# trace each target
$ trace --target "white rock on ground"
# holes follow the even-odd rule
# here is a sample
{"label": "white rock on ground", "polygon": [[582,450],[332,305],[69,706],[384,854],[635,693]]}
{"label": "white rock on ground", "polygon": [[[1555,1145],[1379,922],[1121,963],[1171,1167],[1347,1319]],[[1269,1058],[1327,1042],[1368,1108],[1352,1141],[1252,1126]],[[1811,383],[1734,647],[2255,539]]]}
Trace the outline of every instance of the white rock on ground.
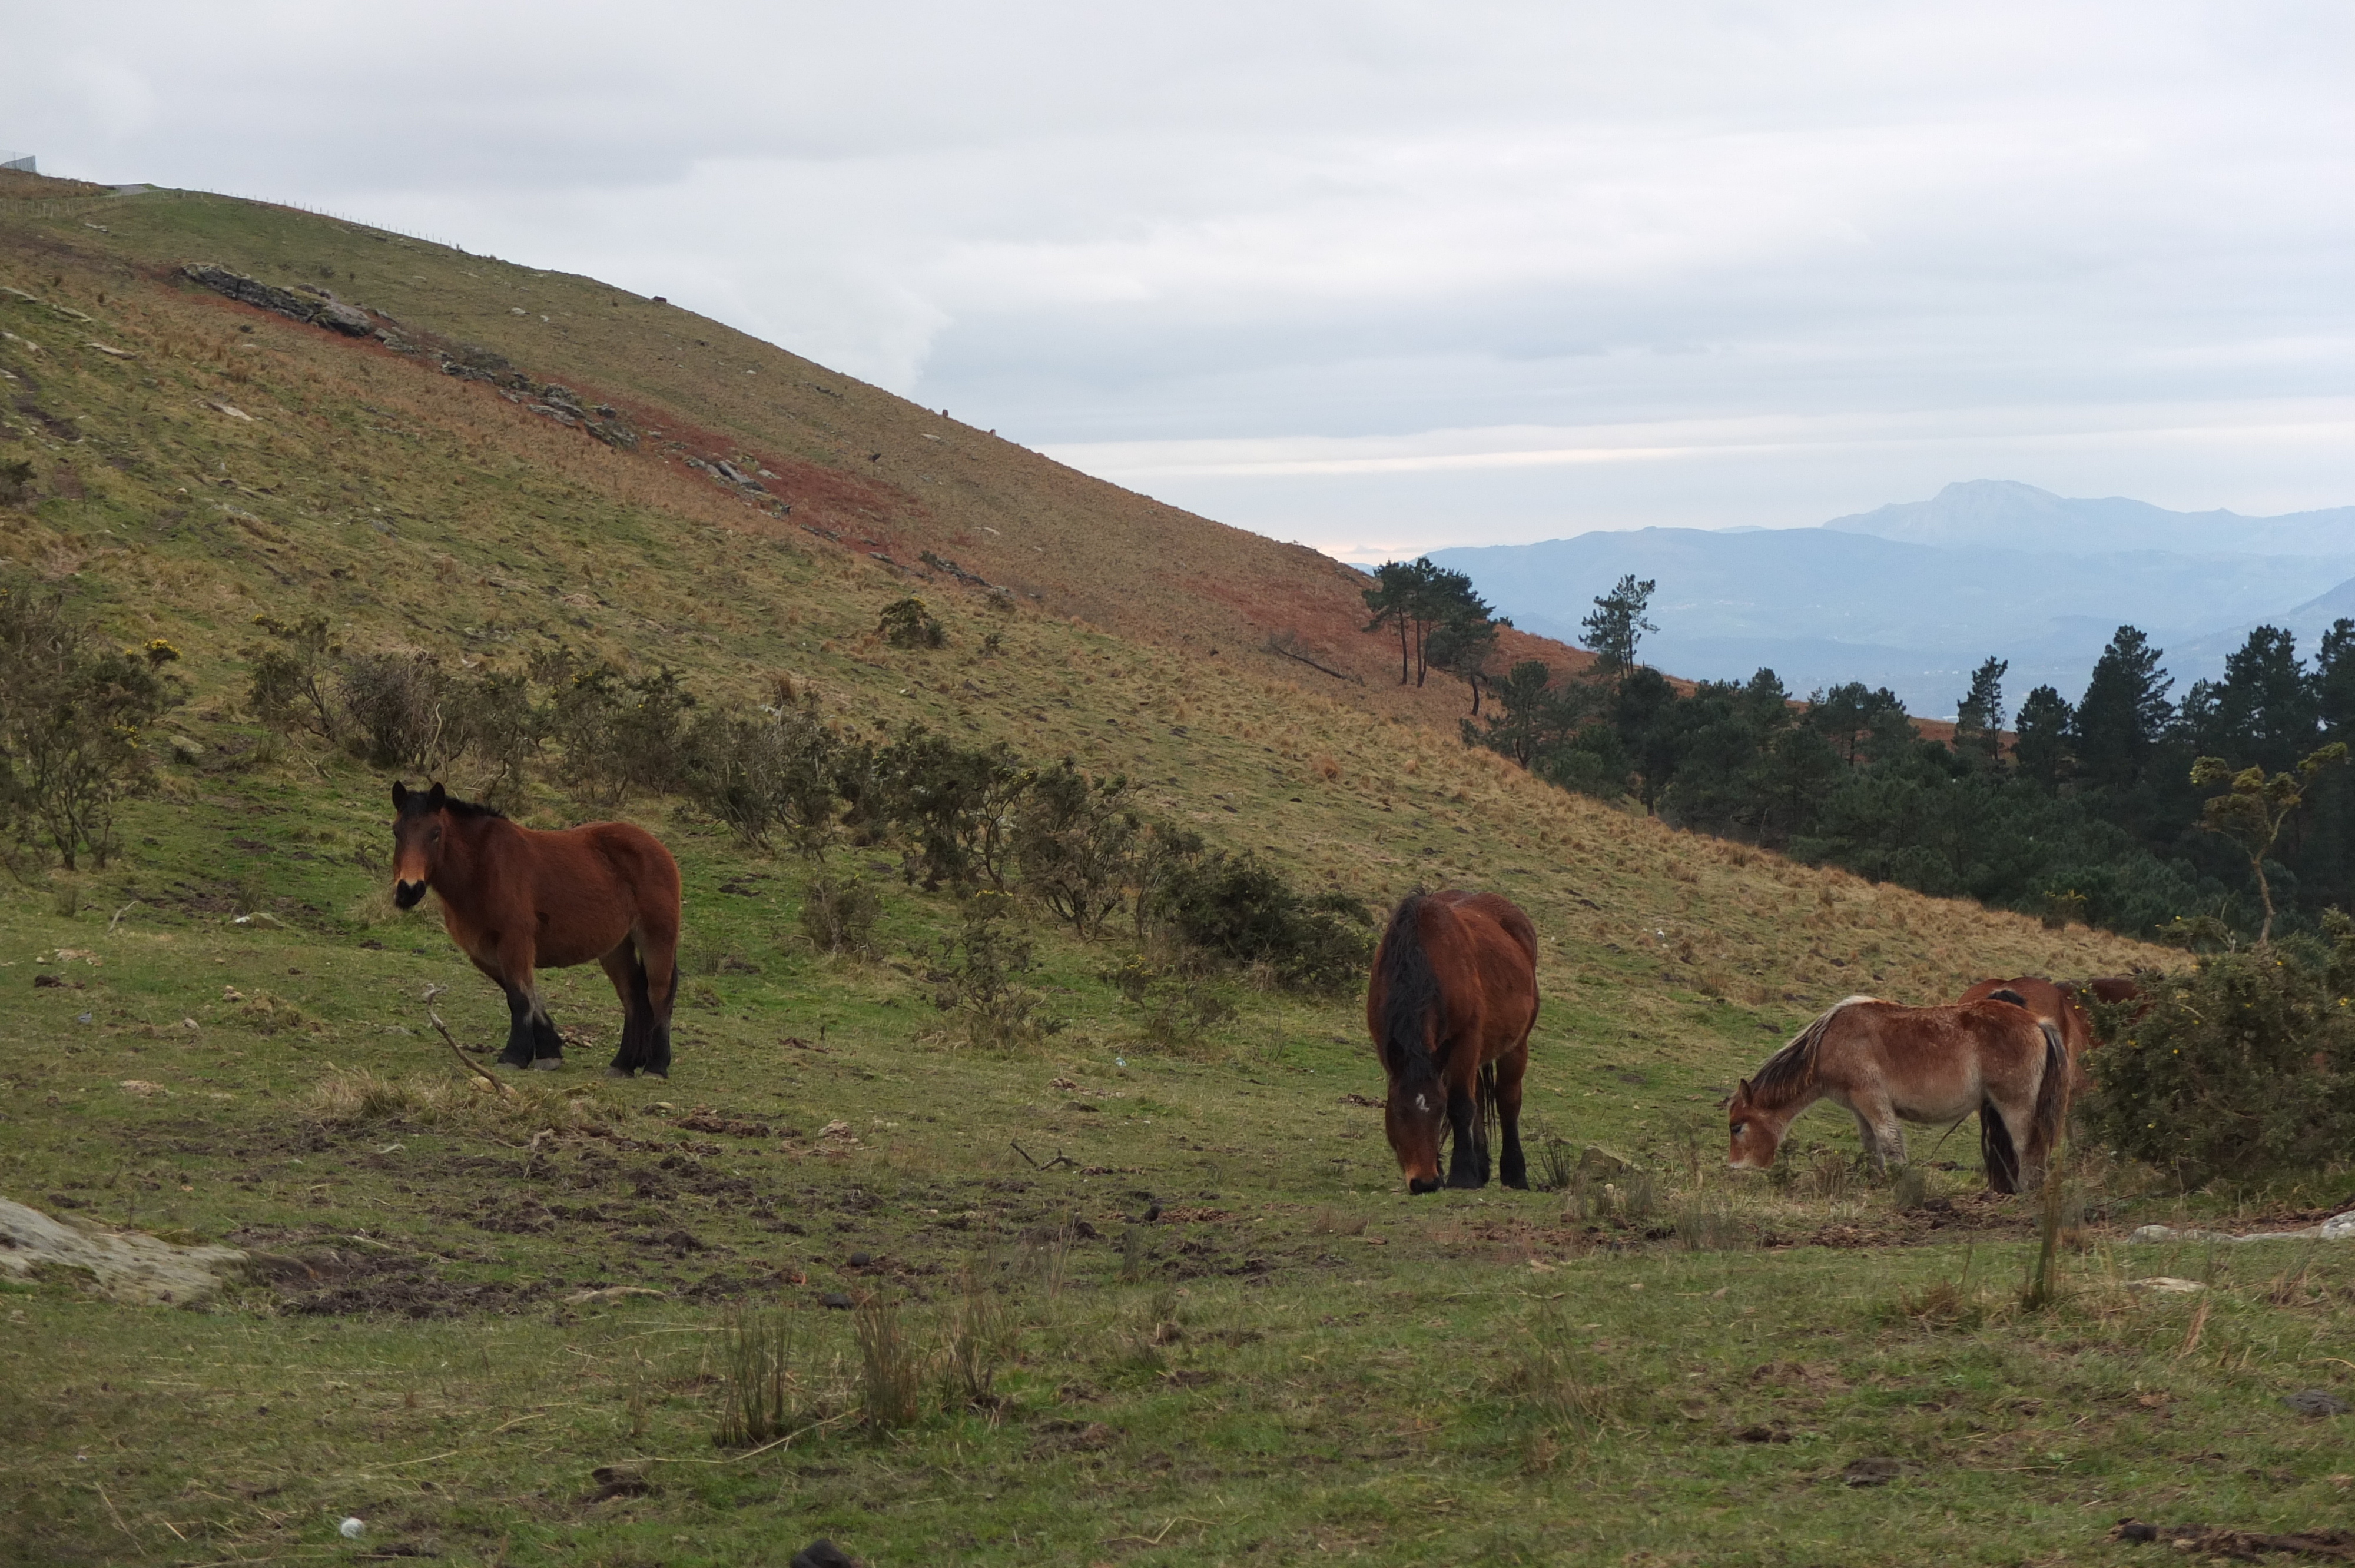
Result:
{"label": "white rock on ground", "polygon": [[86,1273],[102,1294],[126,1304],[186,1306],[202,1304],[218,1292],[225,1276],[241,1271],[250,1259],[242,1250],[214,1245],[183,1245],[137,1232],[115,1233],[73,1226],[24,1205],[0,1199],[0,1273],[26,1280],[45,1266]]}
{"label": "white rock on ground", "polygon": [[2203,1229],[2179,1229],[2161,1224],[2147,1224],[2132,1232],[2127,1240],[2138,1243],[2158,1243],[2196,1241],[2240,1243],[2243,1242],[2289,1240],[2355,1241],[2355,1211],[2349,1211],[2317,1224],[2293,1230],[2258,1233],[2239,1235]]}

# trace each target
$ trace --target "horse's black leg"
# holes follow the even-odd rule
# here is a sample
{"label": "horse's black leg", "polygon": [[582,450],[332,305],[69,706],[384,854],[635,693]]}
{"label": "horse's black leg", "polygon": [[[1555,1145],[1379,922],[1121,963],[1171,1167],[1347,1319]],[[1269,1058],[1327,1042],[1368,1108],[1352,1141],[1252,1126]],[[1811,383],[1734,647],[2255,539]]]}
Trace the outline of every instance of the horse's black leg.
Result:
{"label": "horse's black leg", "polygon": [[511,1014],[510,1033],[506,1045],[496,1060],[500,1065],[520,1068],[529,1067],[534,1058],[535,1023],[535,1007],[532,996],[509,983],[504,986]]}
{"label": "horse's black leg", "polygon": [[646,1019],[633,976],[637,963],[634,948],[626,941],[600,960],[614,988],[624,1016],[617,1050],[606,1072],[611,1076],[630,1077],[642,1062]]}
{"label": "horse's black leg", "polygon": [[1507,1188],[1526,1190],[1529,1185],[1525,1158],[1518,1130],[1519,1106],[1518,1093],[1501,1098],[1499,1111],[1501,1133],[1500,1182]]}
{"label": "horse's black leg", "polygon": [[1480,1145],[1478,1113],[1471,1093],[1451,1086],[1448,1100],[1448,1114],[1451,1127],[1453,1146],[1447,1186],[1457,1188],[1482,1188],[1487,1183],[1490,1174],[1486,1150]]}
{"label": "horse's black leg", "polygon": [[669,993],[658,1003],[652,998],[646,968],[641,959],[635,968],[635,981],[640,1006],[648,1021],[644,1051],[645,1070],[667,1079],[671,1066],[672,1050],[670,1022],[671,1005],[677,988],[677,970],[673,968],[669,979]]}
{"label": "horse's black leg", "polygon": [[545,1010],[536,1005],[533,1019],[534,1066],[552,1067],[563,1060],[563,1044],[560,1033]]}

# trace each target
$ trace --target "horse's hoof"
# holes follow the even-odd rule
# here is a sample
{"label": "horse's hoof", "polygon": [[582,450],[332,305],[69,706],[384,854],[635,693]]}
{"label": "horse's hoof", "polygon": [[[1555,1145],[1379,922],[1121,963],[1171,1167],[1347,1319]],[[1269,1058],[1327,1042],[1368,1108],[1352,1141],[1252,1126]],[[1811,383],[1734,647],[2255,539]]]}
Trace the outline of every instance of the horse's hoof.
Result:
{"label": "horse's hoof", "polygon": [[553,1071],[560,1069],[563,1064],[561,1057],[540,1057],[534,1060],[530,1065],[532,1070],[542,1071]]}
{"label": "horse's hoof", "polygon": [[520,1058],[506,1054],[503,1054],[495,1059],[495,1065],[521,1070],[529,1068],[532,1065],[530,1058]]}
{"label": "horse's hoof", "polygon": [[604,1076],[611,1079],[627,1080],[633,1075],[630,1070],[617,1066],[610,1066],[604,1070]]}

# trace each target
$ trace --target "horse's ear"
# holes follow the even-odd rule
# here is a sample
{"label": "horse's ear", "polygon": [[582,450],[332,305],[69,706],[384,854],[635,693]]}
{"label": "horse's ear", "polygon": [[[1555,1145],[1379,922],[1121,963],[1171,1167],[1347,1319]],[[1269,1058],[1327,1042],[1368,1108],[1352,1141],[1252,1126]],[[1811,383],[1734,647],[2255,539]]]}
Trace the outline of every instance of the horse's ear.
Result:
{"label": "horse's ear", "polygon": [[404,782],[396,779],[391,786],[391,798],[397,810],[403,807],[410,793]]}
{"label": "horse's ear", "polygon": [[447,803],[447,797],[443,784],[437,779],[432,785],[427,798],[427,809],[429,812],[438,812],[443,810]]}
{"label": "horse's ear", "polygon": [[1737,1104],[1750,1100],[1753,1097],[1753,1085],[1751,1080],[1744,1078],[1739,1081],[1733,1102]]}

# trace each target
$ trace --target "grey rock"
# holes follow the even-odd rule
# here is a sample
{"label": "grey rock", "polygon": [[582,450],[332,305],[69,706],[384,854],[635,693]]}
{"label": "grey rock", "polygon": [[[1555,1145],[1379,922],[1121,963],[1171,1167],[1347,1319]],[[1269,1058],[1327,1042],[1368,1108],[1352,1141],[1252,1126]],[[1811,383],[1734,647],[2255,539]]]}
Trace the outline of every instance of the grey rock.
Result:
{"label": "grey rock", "polygon": [[2299,1414],[2310,1416],[2333,1416],[2348,1414],[2352,1407],[2347,1400],[2328,1391],[2320,1389],[2305,1389],[2284,1396],[2283,1403]]}
{"label": "grey rock", "polygon": [[312,319],[317,323],[349,336],[365,337],[373,335],[377,330],[374,323],[365,311],[341,302],[331,299],[318,306]]}

